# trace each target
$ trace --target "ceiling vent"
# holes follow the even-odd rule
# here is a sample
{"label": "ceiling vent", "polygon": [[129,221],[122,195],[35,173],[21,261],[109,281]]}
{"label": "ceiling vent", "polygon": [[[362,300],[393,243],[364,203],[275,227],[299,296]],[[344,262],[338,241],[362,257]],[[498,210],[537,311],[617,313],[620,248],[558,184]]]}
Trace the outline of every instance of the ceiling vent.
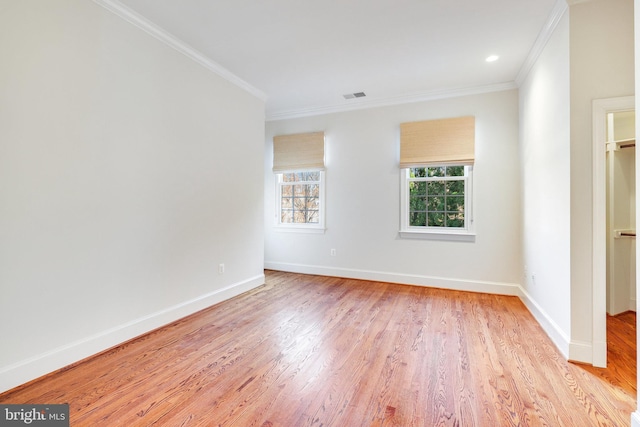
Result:
{"label": "ceiling vent", "polygon": [[356,93],[345,94],[342,96],[346,99],[350,99],[359,98],[365,97],[367,95],[363,92],[358,92]]}

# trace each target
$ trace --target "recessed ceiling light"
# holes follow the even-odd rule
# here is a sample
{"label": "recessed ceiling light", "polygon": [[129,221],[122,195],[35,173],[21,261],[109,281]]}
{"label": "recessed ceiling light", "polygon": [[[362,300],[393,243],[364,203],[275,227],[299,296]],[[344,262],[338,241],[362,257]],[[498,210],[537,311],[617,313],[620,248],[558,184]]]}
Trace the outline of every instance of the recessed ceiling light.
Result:
{"label": "recessed ceiling light", "polygon": [[499,59],[499,56],[495,55],[491,55],[486,58],[486,62],[493,62]]}

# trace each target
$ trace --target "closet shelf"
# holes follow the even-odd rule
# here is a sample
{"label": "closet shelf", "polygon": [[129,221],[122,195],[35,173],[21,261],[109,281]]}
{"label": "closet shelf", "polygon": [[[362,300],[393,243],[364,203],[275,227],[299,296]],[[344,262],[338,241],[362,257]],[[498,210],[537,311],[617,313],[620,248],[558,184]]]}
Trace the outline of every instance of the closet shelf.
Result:
{"label": "closet shelf", "polygon": [[634,138],[630,138],[632,139],[628,139],[612,141],[607,142],[606,144],[609,151],[613,150],[617,150],[625,148],[630,148],[635,147],[636,139]]}
{"label": "closet shelf", "polygon": [[636,236],[636,230],[634,229],[617,229],[619,230],[614,230],[615,235],[614,233],[615,238],[619,238],[630,237],[635,238]]}

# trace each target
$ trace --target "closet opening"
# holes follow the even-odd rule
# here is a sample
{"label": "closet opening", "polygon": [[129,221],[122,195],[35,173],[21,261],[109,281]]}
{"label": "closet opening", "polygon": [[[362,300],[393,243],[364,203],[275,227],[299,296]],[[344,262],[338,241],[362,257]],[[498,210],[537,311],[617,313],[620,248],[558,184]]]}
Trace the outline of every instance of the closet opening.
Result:
{"label": "closet opening", "polygon": [[614,316],[636,310],[636,226],[635,175],[635,110],[607,113],[606,171],[607,203],[607,246],[606,250],[607,264],[606,296],[607,302],[607,315]]}

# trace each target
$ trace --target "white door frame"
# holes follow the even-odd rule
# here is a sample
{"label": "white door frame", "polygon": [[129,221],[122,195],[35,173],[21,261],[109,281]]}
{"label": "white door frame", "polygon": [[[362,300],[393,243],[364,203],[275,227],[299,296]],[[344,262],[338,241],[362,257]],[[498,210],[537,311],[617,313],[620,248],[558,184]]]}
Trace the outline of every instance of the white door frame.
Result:
{"label": "white door frame", "polygon": [[635,110],[635,96],[630,96],[593,100],[592,120],[593,132],[593,211],[592,238],[593,272],[593,291],[592,295],[593,305],[592,328],[593,332],[592,343],[592,364],[597,367],[606,367],[607,359],[606,303],[606,276],[607,272],[606,257],[606,150],[607,134],[607,113],[623,111]]}

